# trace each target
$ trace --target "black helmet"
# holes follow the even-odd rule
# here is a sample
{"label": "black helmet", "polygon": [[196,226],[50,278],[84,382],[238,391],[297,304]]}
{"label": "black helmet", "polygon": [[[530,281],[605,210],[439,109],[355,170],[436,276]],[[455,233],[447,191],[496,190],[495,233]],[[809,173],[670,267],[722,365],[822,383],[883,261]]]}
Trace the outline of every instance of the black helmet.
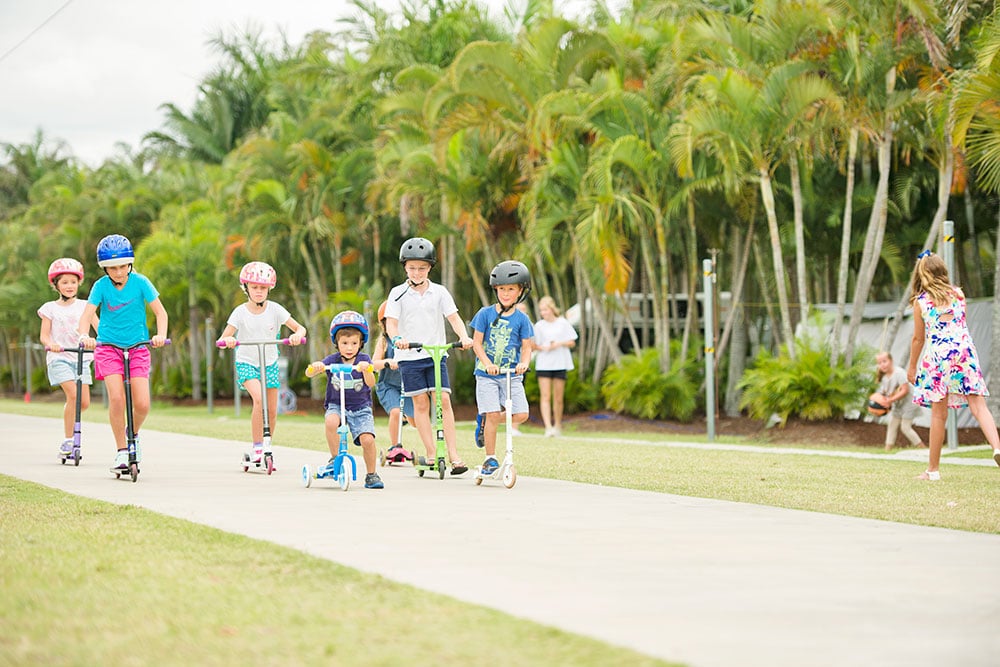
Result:
{"label": "black helmet", "polygon": [[399,256],[399,260],[402,265],[409,260],[422,260],[428,262],[432,266],[436,265],[436,251],[434,246],[428,239],[421,237],[414,237],[405,241],[400,248]]}
{"label": "black helmet", "polygon": [[530,291],[531,287],[531,279],[529,270],[524,264],[518,261],[510,260],[506,260],[496,265],[491,272],[490,277],[490,287],[495,287],[503,285],[520,285],[524,288],[519,298],[517,304],[525,299]]}

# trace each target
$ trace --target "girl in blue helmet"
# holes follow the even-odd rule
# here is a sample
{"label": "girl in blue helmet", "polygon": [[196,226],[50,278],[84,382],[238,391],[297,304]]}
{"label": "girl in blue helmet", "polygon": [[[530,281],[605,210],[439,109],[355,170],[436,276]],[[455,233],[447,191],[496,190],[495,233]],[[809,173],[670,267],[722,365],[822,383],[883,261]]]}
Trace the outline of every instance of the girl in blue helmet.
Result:
{"label": "girl in blue helmet", "polygon": [[[104,237],[97,246],[97,261],[106,274],[93,285],[78,331],[81,341],[87,349],[95,349],[94,365],[97,379],[104,379],[109,405],[109,419],[117,449],[112,471],[128,469],[126,429],[123,351],[115,347],[103,345],[95,348],[97,340],[88,336],[92,318],[100,310],[97,339],[125,348],[148,339],[153,347],[162,347],[167,339],[168,316],[159,298],[159,293],[147,277],[133,271],[134,253],[132,245],[126,237],[117,234]],[[150,395],[149,378],[152,357],[147,346],[132,350],[129,357],[134,431],[137,458],[142,459],[139,444],[140,429],[150,410]],[[147,304],[155,317],[157,333],[151,337],[147,324]]]}
{"label": "girl in blue helmet", "polygon": [[[376,457],[375,434],[371,389],[375,383],[374,367],[370,357],[362,350],[369,337],[368,321],[359,313],[348,310],[337,314],[331,321],[330,330],[331,340],[337,351],[320,361],[313,362],[306,368],[306,375],[312,377],[326,370],[328,379],[325,402],[325,433],[331,455],[330,465],[339,451],[339,435],[337,430],[342,421],[346,422],[355,444],[362,447],[366,468],[365,489],[380,489],[385,486],[376,471]],[[354,368],[349,378],[329,371],[325,368],[331,364],[348,364]],[[340,382],[344,382],[344,405],[340,404]]]}

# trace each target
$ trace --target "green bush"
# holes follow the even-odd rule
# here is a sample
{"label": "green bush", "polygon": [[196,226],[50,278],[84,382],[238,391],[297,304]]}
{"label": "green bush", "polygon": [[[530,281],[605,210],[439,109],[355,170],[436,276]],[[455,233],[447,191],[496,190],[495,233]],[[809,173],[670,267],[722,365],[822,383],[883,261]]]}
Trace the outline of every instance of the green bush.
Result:
{"label": "green bush", "polygon": [[811,422],[842,416],[850,409],[857,407],[859,399],[870,388],[873,362],[870,350],[860,349],[851,367],[831,366],[828,346],[805,337],[797,342],[795,360],[790,357],[785,346],[776,358],[763,351],[740,381],[739,386],[743,391],[741,407],[746,409],[752,418],[765,420],[776,414],[783,424],[793,415]]}
{"label": "green bush", "polygon": [[667,374],[661,372],[659,364],[660,357],[658,349],[650,348],[624,357],[620,363],[609,368],[605,373],[601,390],[608,408],[614,411],[646,419],[676,419],[687,422],[691,419],[697,405],[697,390],[690,361],[679,364]]}

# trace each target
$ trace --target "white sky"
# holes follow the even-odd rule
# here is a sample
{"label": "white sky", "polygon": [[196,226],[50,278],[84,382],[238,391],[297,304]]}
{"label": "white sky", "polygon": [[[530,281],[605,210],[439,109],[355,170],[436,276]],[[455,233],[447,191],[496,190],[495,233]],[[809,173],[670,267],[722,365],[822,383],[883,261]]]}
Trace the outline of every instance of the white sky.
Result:
{"label": "white sky", "polygon": [[[340,31],[337,19],[353,14],[354,7],[341,0],[68,0],[0,0],[0,143],[22,144],[30,142],[40,127],[48,143],[63,139],[76,157],[93,166],[115,154],[115,144],[122,141],[137,149],[143,134],[161,128],[164,115],[159,106],[170,101],[187,113],[195,100],[198,82],[218,64],[219,56],[205,43],[222,30],[229,34],[250,24],[262,27],[266,36],[275,37],[282,28],[292,44],[299,44],[304,35],[315,30]],[[502,18],[506,0],[479,0],[496,20]],[[581,0],[556,0],[556,6],[570,12],[587,4]],[[375,0],[376,4],[397,15],[401,0]]]}

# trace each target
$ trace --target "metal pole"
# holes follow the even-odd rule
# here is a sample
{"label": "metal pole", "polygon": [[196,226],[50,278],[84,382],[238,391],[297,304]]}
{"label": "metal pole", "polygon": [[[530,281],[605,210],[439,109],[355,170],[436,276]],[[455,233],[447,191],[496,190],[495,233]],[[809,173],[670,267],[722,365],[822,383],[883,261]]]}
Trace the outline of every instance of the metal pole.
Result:
{"label": "metal pole", "polygon": [[205,340],[206,362],[206,380],[207,402],[207,410],[210,415],[213,411],[213,375],[214,357],[216,353],[214,343],[213,320],[210,316],[205,319]]}
{"label": "metal pole", "polygon": [[706,258],[703,262],[703,294],[705,370],[706,402],[707,436],[708,442],[714,442],[715,436],[715,416],[716,410],[714,364],[715,351],[714,344],[714,286],[715,278],[712,260]]}
{"label": "metal pole", "polygon": [[30,337],[26,336],[25,339],[25,360],[26,374],[25,385],[24,402],[28,403],[31,401],[32,387],[32,378],[33,372],[31,355],[32,351],[32,342]]}
{"label": "metal pole", "polygon": [[233,369],[234,391],[234,409],[236,418],[240,416],[241,401],[240,388],[238,378],[238,374],[236,371],[236,367],[235,354],[233,354]]}
{"label": "metal pole", "polygon": [[[956,284],[955,250],[954,221],[946,219],[943,223],[943,232],[942,255],[946,265],[951,283]],[[949,449],[957,449],[958,443],[957,420],[957,415],[954,410],[948,409],[948,413],[946,425],[947,441],[947,445]]]}

